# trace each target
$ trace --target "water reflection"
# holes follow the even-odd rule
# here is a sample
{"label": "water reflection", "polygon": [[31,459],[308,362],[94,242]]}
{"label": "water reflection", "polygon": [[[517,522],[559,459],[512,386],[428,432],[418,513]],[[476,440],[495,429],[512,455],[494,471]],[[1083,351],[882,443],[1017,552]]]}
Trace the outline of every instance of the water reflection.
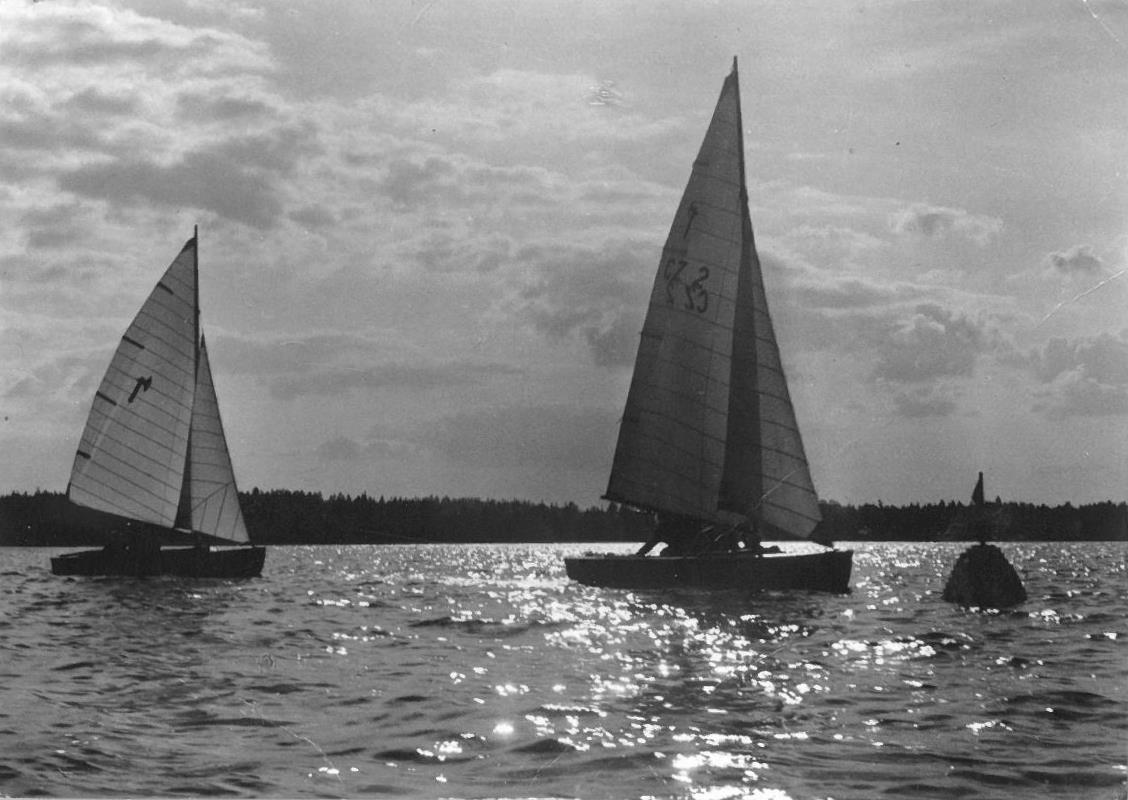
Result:
{"label": "water reflection", "polygon": [[1125,592],[1115,549],[1104,556],[1033,544],[1013,554],[1016,567],[1058,559],[1056,569],[1024,575],[1032,600],[1012,614],[980,615],[940,602],[943,579],[958,551],[921,545],[885,545],[856,551],[854,592],[847,596],[627,592],[583,587],[564,578],[561,547],[529,546],[293,548],[271,553],[271,575],[239,585],[62,581],[13,573],[0,622],[5,635],[0,732],[7,753],[0,774],[18,776],[4,787],[73,795],[79,773],[88,792],[168,795],[171,785],[193,794],[384,796],[772,797],[981,796],[1003,787],[1015,794],[1049,797],[1079,784],[1110,791],[1128,731],[1124,686]]}

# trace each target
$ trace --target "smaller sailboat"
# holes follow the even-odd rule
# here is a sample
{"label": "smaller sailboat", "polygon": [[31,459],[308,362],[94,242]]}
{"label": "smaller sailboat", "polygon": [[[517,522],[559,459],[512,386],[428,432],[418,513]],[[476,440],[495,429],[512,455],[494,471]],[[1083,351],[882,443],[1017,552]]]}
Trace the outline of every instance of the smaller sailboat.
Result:
{"label": "smaller sailboat", "polygon": [[[772,325],[748,209],[738,75],[734,59],[666,241],[647,310],[605,498],[653,513],[658,520],[653,539],[634,555],[594,554],[564,559],[568,576],[584,584],[626,588],[703,587],[848,592],[853,552],[833,549],[800,554],[784,554],[760,544],[761,538],[809,539],[824,545],[817,531],[821,515]],[[647,555],[660,541],[668,544],[658,555]]]}
{"label": "smaller sailboat", "polygon": [[203,334],[199,328],[198,229],[161,277],[122,338],[97,391],[75,456],[66,497],[77,505],[111,515],[116,524],[104,549],[69,553],[50,559],[55,575],[167,575],[232,578],[259,576],[264,563],[266,549],[252,545],[244,522]]}
{"label": "smaller sailboat", "polygon": [[979,542],[961,553],[946,582],[942,597],[945,601],[971,607],[1002,609],[1024,602],[1028,597],[1020,578],[999,547],[987,543],[988,536],[1001,529],[1001,508],[993,508],[985,501],[983,472],[979,472],[967,514],[949,527],[946,538],[963,539],[974,538]]}
{"label": "smaller sailboat", "polygon": [[960,510],[951,521],[948,527],[941,535],[942,540],[951,541],[975,540],[985,545],[990,538],[1000,538],[1009,526],[1009,515],[1005,506],[1000,502],[988,502],[985,498],[983,472],[979,472],[977,480],[972,493],[970,505]]}

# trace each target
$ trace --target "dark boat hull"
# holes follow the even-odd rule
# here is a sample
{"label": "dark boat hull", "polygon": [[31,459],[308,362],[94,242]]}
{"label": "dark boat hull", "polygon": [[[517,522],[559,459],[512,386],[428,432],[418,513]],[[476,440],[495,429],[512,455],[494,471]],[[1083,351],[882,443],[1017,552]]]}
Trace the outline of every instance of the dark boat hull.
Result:
{"label": "dark boat hull", "polygon": [[642,557],[631,555],[600,554],[565,558],[567,577],[584,584],[611,588],[650,589],[684,587],[762,590],[791,590],[848,593],[853,551],[832,550],[820,553],[789,555],[756,555],[748,553],[722,553],[688,557]]}
{"label": "dark boat hull", "polygon": [[265,558],[265,548],[253,547],[207,550],[190,547],[186,548],[170,548],[146,552],[132,552],[125,550],[92,550],[66,554],[51,558],[52,574],[68,576],[131,576],[138,577],[160,575],[205,578],[241,578],[258,577],[261,573]]}

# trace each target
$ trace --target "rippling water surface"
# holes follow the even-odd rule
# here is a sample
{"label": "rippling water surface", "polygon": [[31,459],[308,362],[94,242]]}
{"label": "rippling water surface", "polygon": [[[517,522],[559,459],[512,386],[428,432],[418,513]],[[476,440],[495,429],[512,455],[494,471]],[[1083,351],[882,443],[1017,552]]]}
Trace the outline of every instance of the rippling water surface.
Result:
{"label": "rippling water surface", "polygon": [[0,794],[72,796],[174,795],[663,798],[1124,798],[1128,736],[1128,585],[1124,545],[1107,543],[1003,545],[1024,578],[1031,600],[1009,613],[976,613],[941,602],[942,582],[963,545],[856,544],[853,594],[841,596],[603,590],[568,582],[561,559],[582,546],[511,545],[271,548],[262,579],[241,582],[56,578],[49,574],[49,550],[4,549],[0,578]]}

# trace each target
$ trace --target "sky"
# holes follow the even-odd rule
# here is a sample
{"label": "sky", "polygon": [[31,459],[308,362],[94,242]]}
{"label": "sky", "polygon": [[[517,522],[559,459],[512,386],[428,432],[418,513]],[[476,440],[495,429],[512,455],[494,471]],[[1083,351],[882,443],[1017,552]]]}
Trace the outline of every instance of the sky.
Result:
{"label": "sky", "polygon": [[1128,498],[1128,5],[1122,0],[1029,3],[1025,0],[516,2],[473,0],[416,2],[179,0],[111,3],[7,0],[0,16],[0,491],[64,490],[90,401],[121,335],[160,275],[199,225],[202,319],[239,486],[395,497],[473,496],[593,505],[601,503],[646,305],[665,237],[733,56],[739,59],[750,212],[785,367],[819,496],[842,503],[967,501],[981,469],[989,497],[1054,505]]}

